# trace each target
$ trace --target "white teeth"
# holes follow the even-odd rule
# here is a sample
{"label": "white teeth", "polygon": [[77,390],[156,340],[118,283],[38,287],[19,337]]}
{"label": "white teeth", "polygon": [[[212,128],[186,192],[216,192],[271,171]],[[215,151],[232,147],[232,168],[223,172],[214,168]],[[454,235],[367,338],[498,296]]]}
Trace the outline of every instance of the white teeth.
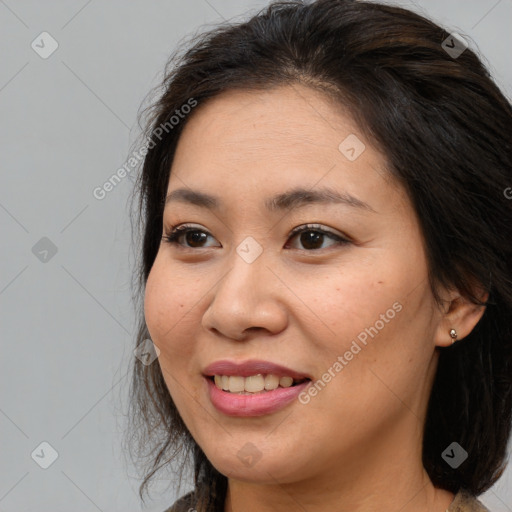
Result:
{"label": "white teeth", "polygon": [[244,390],[244,385],[245,381],[244,377],[240,376],[229,376],[229,391],[232,392],[243,392]]}
{"label": "white teeth", "polygon": [[270,374],[266,375],[259,374],[247,377],[239,376],[214,375],[214,381],[217,388],[234,393],[245,394],[259,393],[261,392],[274,390],[279,387],[287,388],[293,386],[293,378],[288,376],[280,377]]}
{"label": "white teeth", "polygon": [[279,383],[281,387],[288,387],[292,386],[293,382],[293,378],[286,376],[285,377],[281,377]]}
{"label": "white teeth", "polygon": [[265,376],[265,389],[268,390],[272,390],[276,389],[279,385],[279,377],[270,374]]}
{"label": "white teeth", "polygon": [[246,392],[259,392],[263,390],[265,386],[265,381],[263,375],[259,374],[258,375],[246,377],[244,387]]}

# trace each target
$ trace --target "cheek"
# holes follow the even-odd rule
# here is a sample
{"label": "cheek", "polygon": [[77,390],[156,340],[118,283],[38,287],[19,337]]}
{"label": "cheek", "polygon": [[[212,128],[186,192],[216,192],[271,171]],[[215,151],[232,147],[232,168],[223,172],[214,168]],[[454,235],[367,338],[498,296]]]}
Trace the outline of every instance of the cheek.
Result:
{"label": "cheek", "polygon": [[[406,259],[394,254],[387,254],[383,251],[375,251],[366,261],[357,263],[326,278],[324,286],[314,287],[304,281],[304,296],[314,299],[307,304],[319,315],[314,322],[316,335],[311,337],[324,367],[331,368],[339,356],[343,357],[336,374],[344,373],[346,378],[355,379],[359,385],[366,385],[365,378],[370,379],[368,368],[374,368],[392,376],[397,366],[407,364],[413,359],[413,366],[422,364],[420,355],[427,345],[423,340],[428,329],[429,317],[425,303],[428,296],[427,284],[421,268],[414,269]],[[307,328],[303,322],[302,329]],[[317,370],[323,369],[318,365]]]}
{"label": "cheek", "polygon": [[361,411],[366,411],[368,425],[379,422],[402,411],[405,402],[417,415],[421,414],[416,401],[425,384],[432,350],[428,342],[430,316],[428,307],[430,295],[427,284],[417,287],[412,294],[409,281],[401,277],[390,282],[384,275],[366,283],[367,289],[358,289],[351,293],[337,292],[349,304],[341,311],[331,307],[325,313],[332,320],[331,327],[337,337],[324,337],[324,346],[330,349],[322,359],[324,363],[322,381],[327,383],[325,391],[318,392],[323,396],[312,406],[321,412],[326,403],[342,403],[344,407],[333,410],[333,416],[347,418],[357,430],[357,422],[361,421]]}
{"label": "cheek", "polygon": [[159,332],[162,328],[163,321],[165,317],[164,312],[167,308],[167,304],[164,304],[163,295],[164,290],[161,284],[161,276],[156,262],[155,262],[148,277],[145,288],[144,303],[144,313],[146,324],[151,335],[152,340],[156,342]]}
{"label": "cheek", "polygon": [[[324,285],[314,287],[309,283],[303,283],[307,289],[303,295],[314,299],[312,309],[319,312],[319,317],[330,327],[331,333],[339,340],[353,337],[379,321],[381,314],[385,314],[403,294],[404,284],[403,272],[398,272],[399,265],[380,251],[377,251],[363,263],[357,263],[342,270],[338,270],[326,276]],[[394,316],[395,311],[393,309],[388,316]]]}
{"label": "cheek", "polygon": [[[186,422],[190,414],[189,402],[196,403],[200,391],[198,381],[190,380],[190,376],[196,373],[193,357],[197,350],[195,342],[195,332],[191,329],[197,329],[197,319],[194,320],[194,304],[197,308],[197,297],[182,277],[182,282],[176,279],[180,271],[172,270],[158,255],[147,279],[144,301],[144,311],[147,327],[153,341],[160,351],[158,361],[169,392],[182,417]],[[187,383],[185,392],[182,384]],[[193,414],[199,414],[198,410]]]}
{"label": "cheek", "polygon": [[177,343],[184,337],[184,332],[190,328],[191,318],[193,314],[193,308],[197,300],[190,289],[190,285],[182,282],[177,278],[180,274],[162,263],[161,258],[157,257],[146,282],[144,302],[144,313],[147,327],[153,341],[157,345],[161,352],[160,360],[171,360],[169,356],[171,352],[175,361],[183,351],[184,356],[192,352],[194,343]]}

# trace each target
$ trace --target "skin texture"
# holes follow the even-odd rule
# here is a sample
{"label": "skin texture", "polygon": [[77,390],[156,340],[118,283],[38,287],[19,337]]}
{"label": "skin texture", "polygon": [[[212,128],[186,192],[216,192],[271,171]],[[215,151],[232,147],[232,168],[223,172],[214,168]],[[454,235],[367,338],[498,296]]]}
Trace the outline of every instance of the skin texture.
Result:
{"label": "skin texture", "polygon": [[[181,235],[182,249],[163,240],[146,284],[145,318],[153,340],[160,350],[159,360],[167,387],[188,429],[214,466],[230,479],[225,511],[357,511],[444,512],[454,498],[452,493],[434,488],[421,464],[421,443],[426,407],[438,359],[437,347],[450,345],[449,329],[456,328],[460,344],[480,318],[484,310],[467,302],[454,290],[442,290],[446,304],[436,306],[427,279],[427,263],[417,218],[404,190],[386,170],[386,158],[373,148],[347,114],[322,93],[301,85],[288,85],[265,91],[229,91],[198,107],[184,128],[171,169],[168,192],[184,187],[218,196],[224,205],[216,212],[178,201],[168,203],[164,212],[164,232],[173,226],[188,222],[209,235],[204,240]],[[213,361],[261,359],[282,364],[320,379],[364,329],[374,325],[397,301],[402,307],[361,349],[307,405],[294,401],[278,412],[254,418],[229,417],[216,410],[209,399],[202,370]],[[310,189],[326,186],[348,193],[369,204],[374,211],[338,204],[312,204],[286,212],[267,212],[263,200],[298,186]],[[343,245],[324,235],[314,246],[299,234],[290,238],[292,228],[313,222],[352,241]],[[351,133],[365,143],[365,150],[352,162],[337,147]],[[264,251],[250,264],[238,255],[236,248],[251,235]],[[260,459],[248,468],[236,454],[249,442],[259,451]]]}

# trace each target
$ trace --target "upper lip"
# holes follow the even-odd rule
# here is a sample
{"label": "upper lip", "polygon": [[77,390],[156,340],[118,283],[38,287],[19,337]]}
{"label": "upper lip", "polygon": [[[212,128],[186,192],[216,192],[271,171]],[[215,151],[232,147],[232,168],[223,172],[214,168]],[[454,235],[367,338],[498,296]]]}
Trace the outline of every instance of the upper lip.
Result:
{"label": "upper lip", "polygon": [[236,362],[228,360],[219,360],[208,365],[203,371],[203,375],[210,377],[215,375],[238,376],[246,377],[259,374],[271,374],[279,377],[288,376],[296,380],[305,379],[312,379],[309,375],[286,367],[282,365],[262,360],[249,360],[241,362]]}

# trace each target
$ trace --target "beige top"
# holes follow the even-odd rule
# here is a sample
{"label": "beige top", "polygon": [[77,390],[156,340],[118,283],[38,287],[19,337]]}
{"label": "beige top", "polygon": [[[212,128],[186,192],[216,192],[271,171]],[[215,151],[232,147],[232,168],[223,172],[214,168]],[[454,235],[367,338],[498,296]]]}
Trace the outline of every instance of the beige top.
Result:
{"label": "beige top", "polygon": [[478,499],[462,489],[455,495],[454,499],[449,507],[446,512],[490,512],[488,508],[483,505]]}
{"label": "beige top", "polygon": [[[480,501],[465,490],[460,490],[454,497],[454,499],[450,505],[446,512],[492,512],[483,505]],[[194,509],[194,505],[193,492],[190,492],[176,501],[172,506],[163,512],[188,512],[192,509]]]}

